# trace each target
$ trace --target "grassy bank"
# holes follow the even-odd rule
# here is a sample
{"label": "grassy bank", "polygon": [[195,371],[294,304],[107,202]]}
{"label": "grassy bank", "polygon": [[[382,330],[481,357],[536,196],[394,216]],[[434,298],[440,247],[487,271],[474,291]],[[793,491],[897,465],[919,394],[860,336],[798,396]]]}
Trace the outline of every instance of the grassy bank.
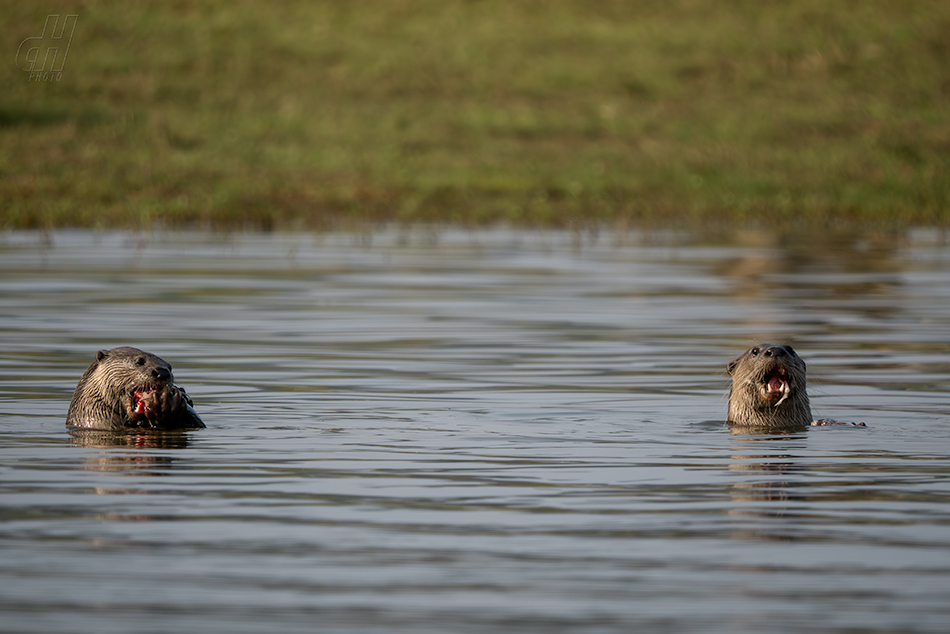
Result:
{"label": "grassy bank", "polygon": [[[6,63],[0,70],[0,227],[177,225],[317,227],[368,220],[503,221],[568,225],[593,221],[649,223],[861,221],[876,224],[946,224],[950,215],[950,4],[938,0],[764,3],[750,1],[672,0],[655,1],[413,0],[396,1],[58,3],[54,8],[0,0]],[[40,34],[48,12],[80,15],[60,82],[35,82],[13,62],[21,40]]]}

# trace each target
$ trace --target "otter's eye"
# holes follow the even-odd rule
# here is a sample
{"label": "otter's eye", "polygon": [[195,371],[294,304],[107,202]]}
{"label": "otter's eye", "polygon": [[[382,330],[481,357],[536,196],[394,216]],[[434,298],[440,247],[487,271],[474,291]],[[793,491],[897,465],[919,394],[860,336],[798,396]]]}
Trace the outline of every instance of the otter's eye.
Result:
{"label": "otter's eye", "polygon": [[791,346],[786,345],[785,348],[787,353],[788,353],[792,356],[797,356],[796,352],[795,352]]}
{"label": "otter's eye", "polygon": [[751,350],[751,354],[754,356],[758,355],[760,351],[758,347],[753,347]]}
{"label": "otter's eye", "polygon": [[135,361],[136,365],[140,366],[145,365],[146,361],[144,357],[137,357]]}

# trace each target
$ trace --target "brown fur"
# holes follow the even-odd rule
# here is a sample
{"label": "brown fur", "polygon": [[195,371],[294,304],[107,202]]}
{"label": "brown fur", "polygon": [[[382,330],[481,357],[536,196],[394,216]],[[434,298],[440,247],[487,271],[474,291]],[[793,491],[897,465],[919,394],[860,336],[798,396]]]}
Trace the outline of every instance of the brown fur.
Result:
{"label": "brown fur", "polygon": [[783,428],[802,428],[813,424],[806,388],[806,364],[790,346],[778,344],[758,344],[727,365],[733,382],[729,397],[728,420],[738,426]]}
{"label": "brown fur", "polygon": [[204,424],[193,408],[193,403],[182,388],[175,385],[171,366],[158,356],[131,347],[120,347],[109,350],[99,350],[95,360],[86,370],[79,381],[69,407],[66,423],[68,427],[103,430],[204,428]]}

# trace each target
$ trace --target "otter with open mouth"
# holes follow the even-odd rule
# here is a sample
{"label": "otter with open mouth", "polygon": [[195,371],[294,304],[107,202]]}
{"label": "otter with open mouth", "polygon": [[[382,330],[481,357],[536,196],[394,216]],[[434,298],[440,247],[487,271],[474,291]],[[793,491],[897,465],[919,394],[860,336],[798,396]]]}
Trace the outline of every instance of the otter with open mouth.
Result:
{"label": "otter with open mouth", "polygon": [[732,385],[729,396],[728,417],[729,422],[741,427],[792,429],[813,426],[847,425],[860,426],[864,425],[828,419],[813,420],[806,388],[806,364],[790,346],[782,344],[760,344],[752,347],[739,357],[728,364],[728,371],[732,378]]}
{"label": "otter with open mouth", "polygon": [[131,347],[119,347],[109,350],[99,350],[94,362],[86,369],[76,388],[69,407],[66,423],[70,428],[104,430],[142,430],[146,429],[167,430],[205,428],[204,424],[194,409],[193,402],[182,387],[175,385],[171,365],[156,355]]}

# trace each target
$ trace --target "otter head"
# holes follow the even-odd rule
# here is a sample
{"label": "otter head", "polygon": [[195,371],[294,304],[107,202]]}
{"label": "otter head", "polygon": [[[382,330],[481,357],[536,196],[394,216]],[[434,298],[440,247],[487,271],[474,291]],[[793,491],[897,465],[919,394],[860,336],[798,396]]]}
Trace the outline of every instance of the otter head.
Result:
{"label": "otter head", "polygon": [[155,427],[157,422],[161,423],[156,412],[166,417],[168,409],[164,407],[172,395],[172,404],[180,411],[183,400],[173,382],[172,366],[157,356],[132,347],[119,347],[109,350],[100,350],[79,381],[70,404],[67,420],[68,426],[101,429],[118,429],[132,427]]}
{"label": "otter head", "polygon": [[156,355],[131,347],[120,347],[109,350],[100,350],[80,379],[70,404],[66,422],[68,427],[101,430],[155,429],[159,430],[196,429],[205,427],[184,389],[175,385],[171,365]]}
{"label": "otter head", "polygon": [[729,399],[729,421],[744,426],[798,427],[810,425],[811,415],[806,389],[806,364],[789,345],[777,344],[761,344],[752,347],[739,357],[728,364],[728,371],[733,381]]}
{"label": "otter head", "polygon": [[146,408],[150,400],[154,399],[156,394],[173,385],[174,378],[171,365],[156,355],[131,347],[120,347],[109,350],[101,350],[97,352],[95,374],[124,404],[129,418],[135,420],[145,420],[147,416]]}

